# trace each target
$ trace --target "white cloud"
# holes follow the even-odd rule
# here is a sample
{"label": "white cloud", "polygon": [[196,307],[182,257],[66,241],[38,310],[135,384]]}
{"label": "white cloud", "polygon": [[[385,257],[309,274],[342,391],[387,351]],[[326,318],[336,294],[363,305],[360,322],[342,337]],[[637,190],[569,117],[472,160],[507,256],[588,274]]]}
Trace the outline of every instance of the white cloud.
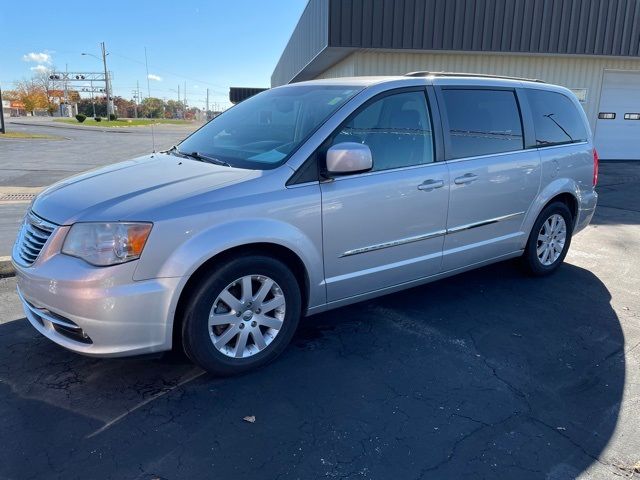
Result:
{"label": "white cloud", "polygon": [[148,74],[148,76],[147,76],[149,80],[158,81],[162,81],[162,78],[160,76],[153,74]]}
{"label": "white cloud", "polygon": [[32,52],[27,54],[23,55],[23,61],[30,62],[45,63],[50,64],[52,60],[51,56],[47,53],[43,52],[38,53]]}
{"label": "white cloud", "polygon": [[38,73],[45,73],[49,71],[49,69],[47,66],[39,64],[40,65],[38,65],[29,69]]}

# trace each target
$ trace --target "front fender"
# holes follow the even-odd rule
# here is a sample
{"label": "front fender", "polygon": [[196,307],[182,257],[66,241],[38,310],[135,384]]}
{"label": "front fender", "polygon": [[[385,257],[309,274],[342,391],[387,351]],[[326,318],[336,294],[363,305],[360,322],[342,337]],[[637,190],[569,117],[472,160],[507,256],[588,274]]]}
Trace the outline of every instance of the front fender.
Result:
{"label": "front fender", "polygon": [[[214,225],[195,234],[182,243],[167,258],[158,258],[157,269],[151,276],[156,277],[184,277],[184,284],[192,274],[209,259],[231,248],[258,243],[271,243],[288,249],[298,256],[304,265],[308,275],[310,288],[309,297],[309,307],[325,304],[326,298],[323,282],[324,274],[320,238],[312,239],[296,226],[276,219],[254,218],[243,219]],[[136,277],[150,276],[137,270]]]}

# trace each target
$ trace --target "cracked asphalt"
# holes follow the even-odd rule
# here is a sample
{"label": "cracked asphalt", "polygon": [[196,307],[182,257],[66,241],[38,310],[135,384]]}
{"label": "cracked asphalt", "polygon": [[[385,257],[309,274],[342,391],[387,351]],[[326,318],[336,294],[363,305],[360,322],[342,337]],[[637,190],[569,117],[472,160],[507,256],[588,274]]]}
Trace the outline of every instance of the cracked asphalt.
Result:
{"label": "cracked asphalt", "polygon": [[[525,277],[512,261],[306,319],[292,344],[276,362],[254,373],[230,379],[212,378],[178,357],[92,360],[66,351],[40,336],[23,317],[11,277],[0,281],[0,478],[178,479],[191,478],[270,479],[441,479],[464,478],[571,479],[640,478],[640,188],[640,164],[614,163],[601,165],[600,204],[592,226],[575,238],[565,265],[553,276],[541,279]],[[254,424],[242,420],[248,415],[257,417]]]}

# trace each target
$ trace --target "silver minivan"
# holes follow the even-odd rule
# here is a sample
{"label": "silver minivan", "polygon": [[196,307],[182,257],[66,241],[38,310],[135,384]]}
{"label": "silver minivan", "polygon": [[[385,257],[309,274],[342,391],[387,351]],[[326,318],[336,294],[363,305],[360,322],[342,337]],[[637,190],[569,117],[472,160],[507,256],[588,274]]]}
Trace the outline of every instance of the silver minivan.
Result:
{"label": "silver minivan", "polygon": [[487,264],[515,257],[534,275],[550,274],[564,261],[572,236],[589,224],[595,210],[598,163],[586,117],[574,94],[564,88],[537,81],[489,76],[418,72],[398,77],[347,78],[304,82],[271,89],[243,102],[215,118],[172,149],[94,170],[59,182],[38,195],[27,214],[13,250],[19,292],[28,320],[42,335],[75,352],[97,356],[126,356],[183,348],[189,358],[213,374],[232,375],[265,364],[280,354],[290,341],[302,317],[446,277]]}

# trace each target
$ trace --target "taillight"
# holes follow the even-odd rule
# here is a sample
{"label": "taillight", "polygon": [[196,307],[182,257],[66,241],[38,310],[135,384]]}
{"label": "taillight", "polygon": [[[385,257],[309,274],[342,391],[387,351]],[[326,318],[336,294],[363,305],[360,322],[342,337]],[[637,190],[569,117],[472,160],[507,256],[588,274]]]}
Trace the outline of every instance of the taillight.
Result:
{"label": "taillight", "polygon": [[596,149],[594,147],[593,152],[593,184],[594,188],[597,185],[598,181],[599,159],[598,154]]}

